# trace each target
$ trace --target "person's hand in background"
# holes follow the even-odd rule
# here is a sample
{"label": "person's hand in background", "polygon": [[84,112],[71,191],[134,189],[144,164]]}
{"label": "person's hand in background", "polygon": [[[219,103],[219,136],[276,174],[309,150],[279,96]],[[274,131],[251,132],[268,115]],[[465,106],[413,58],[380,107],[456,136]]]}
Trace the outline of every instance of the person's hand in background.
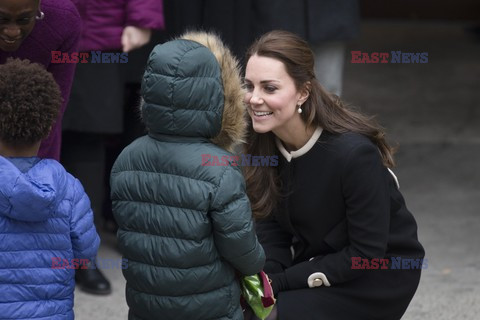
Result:
{"label": "person's hand in background", "polygon": [[141,28],[132,26],[126,26],[123,30],[121,41],[122,42],[123,52],[127,52],[141,47],[149,42],[151,37],[151,33],[152,33],[150,29]]}

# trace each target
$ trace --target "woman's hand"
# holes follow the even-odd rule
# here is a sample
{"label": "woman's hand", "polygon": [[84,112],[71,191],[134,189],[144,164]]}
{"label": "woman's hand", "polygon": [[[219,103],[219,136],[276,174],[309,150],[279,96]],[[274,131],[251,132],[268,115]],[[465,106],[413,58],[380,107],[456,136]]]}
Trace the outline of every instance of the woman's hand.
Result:
{"label": "woman's hand", "polygon": [[279,292],[281,291],[285,291],[289,290],[289,286],[284,272],[280,272],[282,273],[268,274],[269,279],[271,280],[271,284],[273,292],[275,297],[277,297]]}
{"label": "woman's hand", "polygon": [[141,28],[133,26],[128,26],[123,29],[121,40],[123,49],[123,52],[128,52],[135,49],[139,48],[143,46],[149,42],[151,37],[151,33],[152,33],[150,29]]}

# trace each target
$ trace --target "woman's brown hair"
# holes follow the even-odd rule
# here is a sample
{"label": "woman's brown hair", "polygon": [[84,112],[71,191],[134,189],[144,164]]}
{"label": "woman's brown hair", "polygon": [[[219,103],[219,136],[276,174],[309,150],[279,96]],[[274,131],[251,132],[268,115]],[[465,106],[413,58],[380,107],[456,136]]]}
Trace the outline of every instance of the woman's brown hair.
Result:
{"label": "woman's brown hair", "polygon": [[[248,49],[245,61],[247,62],[254,55],[272,58],[281,61],[285,66],[287,72],[294,82],[297,90],[308,89],[310,95],[303,105],[301,116],[307,128],[321,127],[327,131],[333,133],[356,132],[364,135],[377,145],[385,167],[394,167],[393,150],[386,142],[384,130],[371,118],[348,107],[335,95],[328,92],[323,88],[315,77],[314,70],[314,55],[307,42],[291,32],[275,30],[267,33],[261,37]],[[280,183],[276,167],[249,166],[244,168],[248,195],[251,202],[253,215],[257,219],[267,217],[275,208],[281,195],[280,190]],[[245,154],[264,155],[278,155],[275,143],[275,137],[272,132],[258,134],[254,131],[250,118],[247,129],[247,142],[244,146]]]}

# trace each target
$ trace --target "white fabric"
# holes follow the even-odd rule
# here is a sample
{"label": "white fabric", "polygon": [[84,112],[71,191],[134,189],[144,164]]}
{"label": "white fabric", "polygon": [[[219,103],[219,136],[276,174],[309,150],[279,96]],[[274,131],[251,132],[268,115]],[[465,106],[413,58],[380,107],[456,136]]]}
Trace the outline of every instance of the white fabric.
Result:
{"label": "white fabric", "polygon": [[288,162],[292,161],[291,160],[291,159],[299,157],[307,153],[314,145],[316,143],[322,132],[322,128],[318,127],[315,131],[312,136],[303,147],[295,151],[289,152],[286,150],[281,141],[277,136],[276,139],[276,143],[277,147],[282,155],[283,155]]}
{"label": "white fabric", "polygon": [[309,287],[312,288],[318,287],[318,284],[316,287],[314,284],[314,280],[319,279],[322,281],[322,285],[323,285],[327,287],[331,286],[331,285],[328,280],[324,273],[318,272],[311,274],[308,278],[307,282]]}

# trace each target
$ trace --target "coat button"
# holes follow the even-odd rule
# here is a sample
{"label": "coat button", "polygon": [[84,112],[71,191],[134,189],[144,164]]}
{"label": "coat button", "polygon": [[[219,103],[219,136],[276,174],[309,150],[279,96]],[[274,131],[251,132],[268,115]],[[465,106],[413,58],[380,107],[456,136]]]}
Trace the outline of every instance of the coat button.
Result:
{"label": "coat button", "polygon": [[315,278],[313,281],[313,287],[319,287],[323,285],[323,283],[322,279],[318,278]]}

